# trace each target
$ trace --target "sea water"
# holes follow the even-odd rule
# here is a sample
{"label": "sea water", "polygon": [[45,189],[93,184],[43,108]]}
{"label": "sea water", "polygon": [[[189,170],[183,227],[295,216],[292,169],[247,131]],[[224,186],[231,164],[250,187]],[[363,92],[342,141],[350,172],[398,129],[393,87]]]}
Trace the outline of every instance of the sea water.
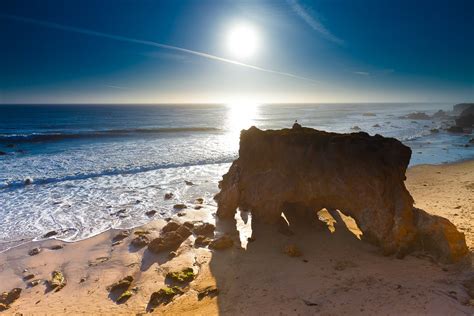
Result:
{"label": "sea water", "polygon": [[[439,110],[451,111],[452,104],[373,104],[243,104],[221,105],[0,105],[0,150],[6,154],[0,156],[0,251],[29,240],[40,238],[47,232],[54,230],[58,232],[57,238],[73,241],[89,237],[111,228],[126,228],[143,224],[150,220],[145,212],[156,209],[156,217],[168,217],[174,213],[173,205],[177,203],[191,203],[198,197],[204,198],[206,205],[215,206],[212,196],[218,191],[217,183],[237,156],[240,130],[254,125],[262,129],[290,128],[295,120],[304,126],[335,132],[355,132],[359,129],[372,135],[377,134],[398,139],[412,148],[411,165],[427,163],[438,164],[474,158],[474,147],[465,147],[472,135],[448,133],[442,129],[452,123],[452,118],[421,120],[401,119],[404,115],[418,111],[432,114]],[[174,194],[174,199],[166,200],[162,197],[170,191]],[[188,185],[184,181],[191,181],[194,185]]]}

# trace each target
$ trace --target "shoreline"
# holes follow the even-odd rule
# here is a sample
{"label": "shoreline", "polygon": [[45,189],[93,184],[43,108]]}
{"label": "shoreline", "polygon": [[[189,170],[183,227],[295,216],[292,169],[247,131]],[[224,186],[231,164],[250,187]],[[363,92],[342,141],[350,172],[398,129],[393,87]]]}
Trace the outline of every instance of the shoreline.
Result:
{"label": "shoreline", "polygon": [[[0,275],[3,285],[0,291],[8,291],[15,287],[22,288],[21,296],[5,313],[36,313],[61,314],[66,313],[119,314],[146,313],[151,294],[166,285],[165,273],[192,267],[198,277],[184,288],[185,293],[168,304],[156,308],[154,312],[160,314],[202,315],[255,313],[262,314],[283,312],[289,314],[339,314],[349,312],[355,314],[469,314],[474,312],[474,306],[469,306],[469,298],[461,282],[474,275],[472,267],[461,270],[455,266],[438,264],[425,254],[411,254],[402,260],[383,256],[377,248],[356,238],[347,223],[334,223],[335,231],[306,231],[303,235],[287,236],[273,233],[268,236],[257,236],[256,240],[245,245],[247,235],[242,236],[226,222],[216,221],[214,215],[216,207],[204,204],[198,211],[191,202],[181,215],[175,214],[170,219],[177,222],[208,222],[216,225],[216,236],[230,233],[235,245],[228,250],[215,250],[194,246],[195,236],[189,237],[176,252],[176,256],[170,259],[165,255],[153,255],[146,248],[136,249],[129,245],[136,232],[147,231],[150,237],[157,237],[166,220],[157,219],[131,229],[130,236],[123,239],[121,243],[113,245],[113,238],[125,229],[111,229],[88,238],[69,242],[56,239],[47,239],[27,242],[0,253]],[[419,165],[408,168],[405,184],[415,200],[415,205],[431,213],[448,218],[465,234],[472,260],[474,257],[474,198],[468,195],[474,191],[474,159],[439,165]],[[126,303],[116,304],[110,297],[106,287],[128,275],[133,275],[136,291]],[[68,283],[60,292],[47,292],[47,285],[41,284],[28,288],[23,278],[30,273],[40,280],[49,280],[53,270],[62,271]],[[288,257],[283,250],[288,244],[296,244],[302,251],[302,257]],[[219,294],[198,299],[199,294],[209,288],[218,289]],[[248,234],[249,221],[246,226],[241,218],[236,218],[243,234]],[[41,247],[39,254],[31,256],[27,253],[34,247]],[[62,248],[52,250],[60,244]]]}
{"label": "shoreline", "polygon": [[[130,230],[135,229],[157,220],[163,219],[165,218],[155,218],[150,220],[148,223],[135,225],[133,226],[121,228],[110,228],[106,230],[87,237],[82,239],[72,240],[57,238],[51,237],[53,238],[39,239],[42,237],[36,237],[24,242],[17,245],[0,250],[0,254],[4,253],[8,251],[29,243],[41,242],[49,240],[56,240],[60,242],[67,243],[74,243],[83,241],[111,231],[118,230],[116,231],[125,230]],[[431,167],[454,166],[459,165],[465,163],[474,162],[474,157],[470,157],[452,162],[443,163],[439,164],[431,164],[425,163],[407,167],[407,175],[410,171],[410,170],[429,166]],[[7,241],[2,243],[4,244],[16,241]],[[213,207],[212,205],[208,205],[206,206]]]}

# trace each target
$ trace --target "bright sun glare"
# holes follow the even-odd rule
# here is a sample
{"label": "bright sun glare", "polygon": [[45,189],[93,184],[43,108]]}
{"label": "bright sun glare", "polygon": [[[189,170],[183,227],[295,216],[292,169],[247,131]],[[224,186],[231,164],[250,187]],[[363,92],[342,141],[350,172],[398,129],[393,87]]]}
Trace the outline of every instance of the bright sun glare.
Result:
{"label": "bright sun glare", "polygon": [[255,29],[248,25],[240,24],[232,28],[228,36],[228,48],[231,54],[238,58],[246,58],[250,57],[254,55],[257,49],[258,39]]}

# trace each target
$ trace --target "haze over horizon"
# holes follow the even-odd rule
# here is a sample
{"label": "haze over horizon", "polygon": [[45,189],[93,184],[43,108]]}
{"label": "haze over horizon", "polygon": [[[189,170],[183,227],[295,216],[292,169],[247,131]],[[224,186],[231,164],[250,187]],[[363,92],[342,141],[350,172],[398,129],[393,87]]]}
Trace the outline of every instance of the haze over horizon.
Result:
{"label": "haze over horizon", "polygon": [[279,1],[169,1],[151,2],[109,1],[95,2],[71,1],[65,2],[48,0],[40,2],[20,1],[3,1],[0,5],[0,32],[4,45],[0,53],[0,103],[205,103],[260,102],[264,103],[401,102],[461,102],[474,100],[474,19],[474,3],[468,0],[444,1],[343,1],[326,1],[285,0]]}

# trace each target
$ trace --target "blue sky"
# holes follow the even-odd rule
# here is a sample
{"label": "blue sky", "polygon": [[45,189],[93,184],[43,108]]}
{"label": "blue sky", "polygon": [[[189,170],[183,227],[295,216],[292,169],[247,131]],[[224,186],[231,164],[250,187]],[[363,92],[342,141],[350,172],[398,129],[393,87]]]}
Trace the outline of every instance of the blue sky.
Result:
{"label": "blue sky", "polygon": [[[474,97],[474,1],[466,0],[439,1],[375,0],[253,0],[231,1],[222,0],[172,1],[84,1],[41,1],[3,0],[0,5],[0,34],[2,41],[0,56],[0,102],[5,103],[125,103],[212,102],[221,103],[238,101],[261,102],[451,102],[472,101]],[[256,34],[257,46],[255,53],[244,59],[237,58],[227,45],[231,31],[238,25],[246,25]]]}

